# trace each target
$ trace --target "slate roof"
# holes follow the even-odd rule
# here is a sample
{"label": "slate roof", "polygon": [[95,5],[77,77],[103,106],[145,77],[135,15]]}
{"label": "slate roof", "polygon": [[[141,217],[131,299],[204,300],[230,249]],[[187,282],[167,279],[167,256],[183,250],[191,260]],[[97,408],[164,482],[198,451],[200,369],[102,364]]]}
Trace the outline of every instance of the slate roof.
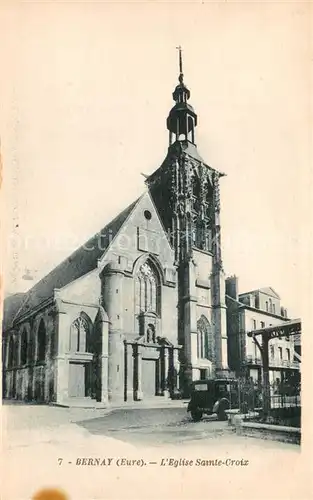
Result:
{"label": "slate roof", "polygon": [[206,163],[200,155],[197,148],[195,144],[194,144],[189,141],[181,141],[181,149],[190,156],[202,163],[206,164]]}
{"label": "slate roof", "polygon": [[[140,198],[138,198],[107,225],[84,244],[37,283],[26,294],[16,294],[24,296],[18,306],[9,305],[10,300],[13,296],[7,298],[7,308],[10,313],[4,314],[3,325],[3,330],[7,329],[12,325],[12,321],[18,318],[44,301],[53,296],[54,289],[62,288],[68,284],[91,271],[97,267],[97,262],[101,257],[128,217],[133,210]],[[22,300],[24,302],[21,307]]]}
{"label": "slate roof", "polygon": [[[185,141],[177,140],[173,144],[169,146],[167,154],[165,158],[160,167],[157,168],[152,174],[148,176],[145,182],[149,187],[151,181],[153,181],[164,168],[164,166],[168,165],[172,158],[184,152],[194,159],[203,164],[211,171],[219,172],[215,169],[214,169],[207,164],[200,155],[196,145],[189,141]],[[226,175],[221,173],[220,173],[220,175]]]}
{"label": "slate roof", "polygon": [[24,299],[25,301],[26,293],[17,293],[8,296],[4,299],[3,304],[3,329],[10,327],[19,310],[23,304]]}

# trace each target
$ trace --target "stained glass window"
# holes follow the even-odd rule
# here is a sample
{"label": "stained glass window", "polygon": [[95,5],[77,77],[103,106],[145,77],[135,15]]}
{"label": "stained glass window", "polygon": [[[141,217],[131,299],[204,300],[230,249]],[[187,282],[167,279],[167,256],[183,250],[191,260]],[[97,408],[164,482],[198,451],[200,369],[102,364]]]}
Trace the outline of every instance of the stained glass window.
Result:
{"label": "stained glass window", "polygon": [[150,311],[157,313],[158,311],[158,295],[157,278],[155,273],[153,269],[148,263],[144,263],[140,268],[138,273],[136,277],[135,285],[136,301],[136,305],[137,313]]}
{"label": "stained glass window", "polygon": [[21,336],[21,364],[23,365],[27,363],[27,356],[28,346],[27,337],[27,333],[26,329],[24,329]]}
{"label": "stained glass window", "polygon": [[203,314],[197,322],[198,340],[198,350],[197,354],[199,359],[208,359],[212,361],[213,355],[213,342],[212,331],[211,326],[207,318]]}
{"label": "stained glass window", "polygon": [[38,347],[38,353],[37,357],[38,361],[44,361],[45,359],[46,345],[46,330],[45,325],[43,320],[41,320],[39,326],[37,335]]}
{"label": "stained glass window", "polygon": [[8,362],[8,368],[10,368],[13,366],[14,362],[14,357],[15,343],[13,337],[14,336],[11,336],[9,341],[9,345]]}
{"label": "stained glass window", "polygon": [[88,352],[90,340],[90,324],[87,318],[81,315],[73,322],[71,326],[70,339],[70,343],[69,348],[71,352]]}

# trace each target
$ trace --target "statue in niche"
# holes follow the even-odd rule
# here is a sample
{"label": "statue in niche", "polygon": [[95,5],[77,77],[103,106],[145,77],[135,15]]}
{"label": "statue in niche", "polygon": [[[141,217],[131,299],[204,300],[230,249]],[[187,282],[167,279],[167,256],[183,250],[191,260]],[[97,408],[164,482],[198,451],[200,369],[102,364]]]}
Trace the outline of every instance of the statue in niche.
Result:
{"label": "statue in niche", "polygon": [[155,328],[153,324],[148,324],[146,335],[146,338],[148,343],[150,342],[155,343],[156,341]]}

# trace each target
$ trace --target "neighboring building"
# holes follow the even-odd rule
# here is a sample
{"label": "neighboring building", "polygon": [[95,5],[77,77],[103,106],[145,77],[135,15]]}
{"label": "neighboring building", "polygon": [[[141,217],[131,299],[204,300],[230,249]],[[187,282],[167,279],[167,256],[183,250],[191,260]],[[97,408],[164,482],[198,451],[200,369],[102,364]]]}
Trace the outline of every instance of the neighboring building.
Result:
{"label": "neighboring building", "polygon": [[[299,334],[297,334],[293,336],[294,350],[294,361],[297,363],[302,363],[301,362],[301,335]],[[301,368],[301,364],[300,364],[300,368]]]}
{"label": "neighboring building", "polygon": [[190,92],[184,83],[180,56],[179,82],[173,94],[175,104],[168,116],[169,143],[168,152],[163,164],[146,180],[147,191],[98,233],[27,292],[7,299],[5,303],[3,330],[3,391],[6,398],[30,399],[70,403],[75,398],[89,398],[102,402],[109,400],[138,400],[155,396],[174,395],[178,390],[187,395],[192,379],[228,375],[225,291],[225,279],[221,260],[219,179],[222,175],[203,161],[195,144],[196,113],[188,103]]}
{"label": "neighboring building", "polygon": [[[226,279],[227,328],[228,334],[228,356],[230,369],[234,370],[238,376],[250,376],[256,381],[261,381],[261,354],[258,347],[251,337],[246,336],[248,332],[262,328],[279,325],[288,321],[287,310],[281,306],[279,295],[270,287],[257,289],[243,294],[238,294],[238,279],[235,275]],[[295,347],[293,337],[277,338],[271,340],[269,344],[269,355],[270,383],[284,378],[293,371],[299,371],[299,363],[294,360]]]}

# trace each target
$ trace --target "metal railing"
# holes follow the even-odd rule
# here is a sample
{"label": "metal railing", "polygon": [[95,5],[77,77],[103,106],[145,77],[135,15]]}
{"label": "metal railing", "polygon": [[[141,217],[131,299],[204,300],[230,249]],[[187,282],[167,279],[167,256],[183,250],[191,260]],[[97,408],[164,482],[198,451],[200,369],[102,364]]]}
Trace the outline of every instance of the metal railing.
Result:
{"label": "metal railing", "polygon": [[238,394],[239,408],[243,413],[247,413],[250,411],[260,411],[264,408],[265,398],[269,398],[268,405],[269,411],[273,410],[277,411],[279,409],[301,408],[301,390],[300,381],[296,379],[285,382],[277,381],[271,384],[266,392],[260,382],[256,382],[250,379],[242,378],[238,382]]}
{"label": "metal railing", "polygon": [[[299,362],[295,361],[287,360],[283,360],[275,358],[270,358],[269,360],[269,364],[270,368],[286,368],[299,369]],[[247,355],[246,358],[246,363],[248,364],[252,364],[260,366],[262,365],[262,361],[260,357],[255,357],[251,355]]]}
{"label": "metal railing", "polygon": [[288,368],[299,369],[299,363],[295,361],[287,360],[283,360],[270,358],[269,360],[269,364],[270,368],[276,368],[274,367],[281,368]]}

